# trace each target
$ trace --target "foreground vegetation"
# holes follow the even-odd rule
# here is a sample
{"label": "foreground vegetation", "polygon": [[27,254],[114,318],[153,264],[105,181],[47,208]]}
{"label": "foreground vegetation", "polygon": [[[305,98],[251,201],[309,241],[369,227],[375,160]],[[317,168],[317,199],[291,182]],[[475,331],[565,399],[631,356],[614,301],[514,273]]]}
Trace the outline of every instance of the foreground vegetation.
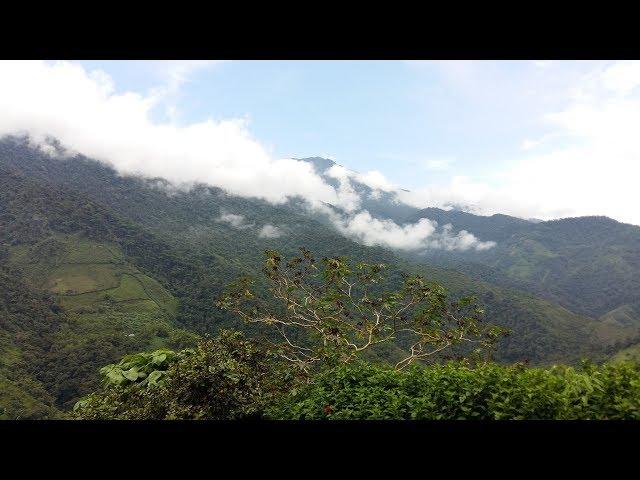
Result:
{"label": "foreground vegetation", "polygon": [[294,375],[295,370],[261,345],[246,339],[240,333],[223,332],[219,337],[202,341],[197,348],[178,352],[162,351],[125,357],[120,363],[103,368],[104,388],[77,403],[73,417],[83,419],[229,419],[252,418],[287,419],[412,419],[435,420],[471,419],[480,420],[553,419],[640,419],[640,369],[628,363],[597,365],[585,363],[578,367],[556,366],[549,368],[530,368],[520,364],[505,366],[492,363],[474,364],[468,361],[451,361],[445,364],[413,365],[403,370],[362,361],[349,364],[326,365],[313,375]]}
{"label": "foreground vegetation", "polygon": [[629,364],[622,364],[598,366],[586,364],[579,368],[556,366],[549,368],[528,368],[522,365],[504,366],[491,363],[475,366],[462,362],[450,362],[444,365],[416,366],[400,372],[387,367],[365,363],[338,367],[320,375],[312,382],[268,410],[268,417],[282,419],[416,419],[439,420],[475,419],[479,420],[560,419],[640,419],[640,371]]}
{"label": "foreground vegetation", "polygon": [[[277,330],[284,340],[279,343],[259,343],[244,338],[240,332],[223,331],[218,337],[201,341],[196,348],[176,352],[164,350],[127,356],[118,363],[101,368],[105,387],[75,404],[74,416],[85,419],[238,419],[247,417],[281,419],[417,419],[440,420],[463,419],[640,419],[640,369],[629,363],[597,365],[585,361],[578,367],[527,368],[523,363],[507,366],[492,363],[476,349],[457,350],[465,355],[456,361],[438,363],[434,354],[470,343],[490,348],[501,332],[482,324],[482,310],[468,297],[451,302],[442,286],[407,275],[403,288],[393,293],[375,287],[382,281],[382,265],[357,264],[353,271],[345,258],[324,258],[318,267],[310,252],[301,248],[302,255],[284,263],[277,252],[268,251],[264,271],[271,285],[268,291],[284,305],[272,312],[251,293],[251,282],[245,278],[232,285],[218,303],[250,322],[259,322]],[[375,345],[394,342],[410,349],[410,354],[396,364],[365,362],[360,355]],[[397,336],[408,333],[414,336],[409,342],[398,342]]]}
{"label": "foreground vegetation", "polygon": [[147,354],[129,355],[117,364],[107,366],[101,370],[104,380],[104,389],[81,400],[74,406],[74,416],[83,419],[235,419],[262,415],[266,408],[289,388],[293,380],[273,354],[258,343],[247,340],[238,332],[223,331],[216,339],[205,339],[194,349],[187,349],[177,352],[162,350]]}

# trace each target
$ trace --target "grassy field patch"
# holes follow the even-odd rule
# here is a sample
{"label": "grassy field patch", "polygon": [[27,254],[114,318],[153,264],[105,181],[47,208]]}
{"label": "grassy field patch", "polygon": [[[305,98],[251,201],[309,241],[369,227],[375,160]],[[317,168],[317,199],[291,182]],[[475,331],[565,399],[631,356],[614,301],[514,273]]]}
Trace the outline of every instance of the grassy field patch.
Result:
{"label": "grassy field patch", "polygon": [[105,290],[118,287],[119,283],[119,277],[122,270],[121,266],[109,264],[64,264],[50,271],[46,283],[46,289],[53,293],[61,295],[72,295]]}

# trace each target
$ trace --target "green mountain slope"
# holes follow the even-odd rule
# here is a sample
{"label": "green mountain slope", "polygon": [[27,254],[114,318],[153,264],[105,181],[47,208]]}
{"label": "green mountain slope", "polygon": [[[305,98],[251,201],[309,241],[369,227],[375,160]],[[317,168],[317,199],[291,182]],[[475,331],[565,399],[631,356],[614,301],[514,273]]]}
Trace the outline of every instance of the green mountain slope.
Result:
{"label": "green mountain slope", "polygon": [[502,341],[496,357],[503,361],[512,362],[528,360],[533,363],[574,362],[581,358],[602,359],[617,341],[623,344],[632,340],[637,333],[636,329],[629,331],[615,325],[608,329],[603,329],[598,320],[583,316],[534,295],[508,288],[499,288],[487,282],[472,279],[454,270],[425,266],[413,266],[414,270],[447,286],[451,292],[460,295],[475,294],[486,307],[488,320],[510,329],[513,333]]}
{"label": "green mountain slope", "polygon": [[8,380],[3,374],[0,374],[0,420],[37,419],[51,419],[60,418],[63,414],[48,402],[50,397],[40,384],[36,383],[30,385],[24,382],[34,381],[22,379],[15,381]]}
{"label": "green mountain slope", "polygon": [[2,302],[0,329],[0,374],[19,387],[26,382],[43,388],[31,388],[30,395],[48,405],[67,407],[81,395],[96,388],[98,368],[130,352],[165,346],[179,347],[192,343],[194,336],[179,328],[175,320],[178,304],[176,299],[157,281],[144,273],[126,258],[117,240],[119,235],[125,236],[141,250],[148,246],[148,237],[100,207],[76,195],[29,179],[15,172],[0,169],[0,265],[3,269]]}
{"label": "green mountain slope", "polygon": [[51,297],[32,288],[20,278],[20,273],[10,268],[2,261],[6,256],[6,251],[0,248],[0,418],[8,419],[23,418],[44,418],[55,417],[59,413],[55,407],[55,400],[45,384],[45,365],[44,358],[51,347],[53,336],[64,320],[59,308]]}
{"label": "green mountain slope", "polygon": [[614,355],[610,358],[612,362],[629,362],[640,363],[640,343],[637,343],[630,346],[620,350]]}
{"label": "green mountain slope", "polygon": [[178,307],[177,300],[154,279],[142,273],[126,261],[118,244],[92,241],[77,234],[55,234],[33,245],[21,245],[9,247],[8,264],[22,267],[23,276],[33,285],[52,294],[66,310],[81,313],[98,303],[104,301],[114,304],[126,305],[128,310],[146,312],[169,319],[174,318]]}
{"label": "green mountain slope", "polygon": [[[352,178],[352,186],[360,196],[362,207],[376,217],[390,218],[398,224],[413,223],[422,218],[434,220],[441,226],[451,223],[454,231],[467,230],[483,241],[496,241],[497,247],[482,252],[472,251],[465,252],[434,250],[418,253],[404,253],[404,258],[455,268],[475,277],[506,287],[530,291],[577,313],[597,318],[613,310],[635,301],[640,283],[640,227],[621,223],[606,217],[591,217],[569,218],[546,222],[522,219],[505,215],[480,216],[454,209],[427,208],[420,210],[398,202],[394,191],[371,196],[371,188]],[[321,174],[335,164],[331,160],[320,158],[305,159]],[[634,317],[634,325],[640,328],[640,317]],[[336,185],[336,180],[325,175],[325,180]]]}
{"label": "green mountain slope", "polygon": [[[53,335],[48,356],[54,367],[55,376],[48,380],[47,384],[55,384],[55,395],[59,404],[63,405],[93,387],[96,367],[105,361],[109,362],[126,352],[160,348],[170,345],[180,345],[183,340],[174,320],[178,305],[176,299],[154,279],[144,274],[127,262],[117,245],[90,240],[77,234],[69,235],[55,234],[37,243],[9,247],[8,265],[21,269],[24,280],[34,287],[49,294],[65,314],[65,321]],[[58,362],[70,362],[72,368],[63,368]]]}
{"label": "green mountain slope", "polygon": [[[488,321],[512,328],[512,335],[499,346],[496,359],[503,361],[529,360],[534,363],[571,362],[585,356],[600,358],[610,354],[611,343],[627,341],[630,334],[624,326],[613,324],[603,335],[595,335],[599,320],[575,313],[539,297],[474,278],[447,268],[410,264],[386,249],[359,245],[312,218],[294,204],[272,205],[261,201],[231,196],[216,188],[197,186],[189,191],[172,190],[164,181],[119,176],[109,167],[82,157],[55,160],[17,141],[0,141],[0,246],[3,252],[3,265],[13,273],[9,276],[50,301],[48,310],[34,314],[42,323],[56,328],[24,327],[25,332],[41,331],[43,345],[27,364],[29,372],[51,398],[39,400],[66,409],[79,396],[95,388],[96,369],[130,352],[169,346],[178,348],[194,340],[188,332],[214,332],[222,327],[243,329],[253,335],[266,335],[262,330],[244,324],[213,306],[225,285],[240,275],[259,273],[265,248],[275,248],[289,256],[303,245],[319,256],[345,255],[355,260],[390,263],[390,283],[399,282],[401,271],[416,271],[441,282],[455,294],[477,294],[485,305]],[[37,339],[30,333],[20,345],[8,340],[0,358],[6,365],[14,355],[23,355]],[[261,227],[268,224],[280,228],[281,236],[260,236]],[[225,213],[242,216],[242,224],[235,226],[219,218]],[[378,352],[378,358],[394,358],[394,349]],[[3,322],[0,335],[14,338]],[[52,315],[56,322],[45,320]]]}
{"label": "green mountain slope", "polygon": [[[496,240],[497,246],[485,252],[425,252],[418,260],[453,267],[475,277],[533,292],[578,313],[598,318],[622,306],[636,302],[640,284],[640,227],[621,223],[605,217],[582,217],[535,223],[504,216],[483,217],[460,212],[426,209],[407,220],[412,221],[424,217],[436,219],[440,223],[451,223],[456,231],[465,229],[474,233],[484,240]],[[640,317],[636,316],[633,323],[640,328]]]}

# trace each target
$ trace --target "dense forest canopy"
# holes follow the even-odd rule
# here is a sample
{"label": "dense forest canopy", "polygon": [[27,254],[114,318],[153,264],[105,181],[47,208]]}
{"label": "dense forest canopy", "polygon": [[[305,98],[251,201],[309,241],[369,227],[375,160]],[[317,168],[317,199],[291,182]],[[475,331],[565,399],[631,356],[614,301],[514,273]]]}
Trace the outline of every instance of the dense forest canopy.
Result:
{"label": "dense forest canopy", "polygon": [[[348,257],[354,264],[386,265],[386,285],[392,290],[402,287],[405,275],[415,275],[443,286],[452,299],[474,295],[488,322],[512,332],[497,344],[493,359],[502,364],[527,361],[533,365],[576,364],[585,356],[600,363],[620,351],[632,351],[639,340],[640,306],[635,296],[639,257],[638,228],[597,217],[551,222],[531,222],[504,216],[483,217],[429,209],[427,216],[452,223],[456,229],[468,228],[497,241],[496,249],[465,254],[434,251],[419,259],[377,246],[366,246],[349,239],[293,201],[282,206],[230,195],[219,189],[202,185],[186,190],[173,189],[165,181],[121,176],[108,166],[81,156],[63,159],[52,158],[19,139],[0,140],[0,348],[1,418],[58,417],[67,415],[80,398],[101,388],[99,369],[128,355],[146,351],[194,349],[202,335],[216,335],[223,329],[237,330],[266,345],[280,340],[280,333],[259,322],[245,322],[231,311],[216,307],[227,286],[240,277],[255,277],[255,294],[277,309],[277,301],[269,300],[269,281],[259,274],[266,250],[277,250],[285,259],[297,255],[303,246],[320,258]],[[400,348],[379,344],[364,359],[378,364],[402,361]],[[425,212],[387,208],[381,198],[376,205],[389,219],[395,215],[421,215]]]}

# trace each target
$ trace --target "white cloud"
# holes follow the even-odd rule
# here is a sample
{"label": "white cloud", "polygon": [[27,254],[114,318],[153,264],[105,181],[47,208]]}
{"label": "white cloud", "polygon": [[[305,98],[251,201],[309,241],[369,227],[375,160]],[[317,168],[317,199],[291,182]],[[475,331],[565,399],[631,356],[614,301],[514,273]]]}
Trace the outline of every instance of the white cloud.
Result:
{"label": "white cloud", "polygon": [[[305,198],[312,208],[322,209],[323,203],[336,205],[353,215],[334,221],[341,231],[367,244],[376,244],[403,249],[426,248],[482,248],[483,243],[463,232],[455,236],[444,230],[435,233],[435,226],[426,220],[410,225],[399,226],[392,222],[374,219],[367,211],[356,213],[360,206],[360,200],[351,183],[351,178],[372,187],[374,197],[382,191],[391,191],[395,188],[378,170],[360,174],[335,165],[328,173],[339,181],[339,188],[335,189],[315,173],[310,163],[291,159],[273,159],[259,142],[252,138],[244,119],[208,120],[182,125],[152,120],[151,110],[162,105],[165,97],[187,81],[190,73],[207,65],[195,64],[176,64],[166,68],[166,84],[145,95],[133,92],[118,92],[111,78],[103,71],[87,71],[82,66],[69,62],[24,62],[2,61],[0,65],[0,136],[28,134],[33,142],[45,150],[52,150],[47,138],[54,137],[71,153],[77,152],[112,165],[122,174],[138,174],[153,178],[158,177],[166,178],[175,186],[187,187],[195,183],[205,183],[220,187],[232,194],[260,198],[273,203],[282,203],[295,196]],[[248,228],[242,216],[222,211],[219,220],[239,229]],[[275,235],[277,227],[265,225],[261,231],[264,236]]]}
{"label": "white cloud", "polygon": [[337,193],[340,200],[339,204],[345,211],[350,212],[357,210],[360,206],[361,200],[351,183],[350,178],[356,175],[355,172],[350,171],[344,167],[336,164],[324,172],[328,176],[334,178],[339,181],[339,187]]}
{"label": "white cloud", "polygon": [[216,221],[224,223],[227,223],[233,227],[239,229],[246,229],[252,227],[254,223],[250,224],[245,223],[245,217],[241,215],[234,214],[225,212],[222,212],[220,216]]}
{"label": "white cloud", "polygon": [[496,191],[518,200],[536,201],[537,205],[528,213],[541,218],[555,218],[568,215],[605,215],[627,222],[640,224],[640,210],[636,207],[640,202],[640,191],[637,186],[637,181],[640,176],[640,145],[637,141],[640,122],[640,93],[634,88],[640,84],[640,62],[618,62],[585,76],[580,84],[574,86],[570,103],[564,108],[544,117],[555,134],[571,141],[540,154],[518,160],[499,179],[501,185]]}
{"label": "white cloud", "polygon": [[339,204],[346,212],[353,212],[359,209],[361,204],[361,198],[354,188],[351,179],[367,186],[372,190],[369,195],[369,198],[376,199],[380,198],[382,192],[390,192],[395,191],[395,186],[385,178],[383,174],[375,170],[364,173],[355,172],[336,164],[324,173],[328,176],[339,180],[338,196],[340,200]]}
{"label": "white cloud", "polygon": [[180,112],[178,106],[181,88],[190,81],[195,72],[210,68],[219,62],[207,60],[173,60],[171,61],[151,61],[145,63],[150,63],[157,76],[161,79],[162,83],[151,90],[150,96],[154,98],[156,103],[162,102],[164,109],[166,118],[173,123],[177,122],[180,116]]}
{"label": "white cloud", "polygon": [[366,245],[378,245],[395,249],[410,251],[430,249],[461,250],[467,250],[472,248],[478,250],[485,250],[494,246],[496,242],[481,242],[474,235],[463,230],[453,236],[451,225],[445,225],[439,232],[437,222],[424,218],[415,223],[401,226],[390,220],[386,219],[382,220],[372,217],[368,211],[364,210],[354,215],[343,217],[333,215],[332,219],[337,228],[345,235],[356,239]]}
{"label": "white cloud", "polygon": [[631,93],[640,83],[640,62],[634,61],[626,61],[622,62],[618,62],[603,70],[601,79],[604,86],[608,89],[614,92],[625,95]]}
{"label": "white cloud", "polygon": [[[540,118],[548,131],[538,138],[522,140],[522,155],[508,162],[496,173],[487,173],[483,179],[454,176],[446,183],[397,194],[402,201],[420,208],[427,206],[445,206],[453,203],[472,206],[482,214],[504,213],[527,218],[553,219],[570,216],[605,215],[621,221],[640,225],[640,190],[637,185],[640,174],[640,144],[638,140],[640,118],[640,62],[635,61],[570,64],[581,76],[575,77],[565,72],[565,77],[572,80],[567,88],[553,91],[556,107]],[[471,73],[467,65],[458,72],[463,76]]]}
{"label": "white cloud", "polygon": [[536,140],[524,139],[521,145],[522,150],[529,150],[534,148],[540,145],[542,141],[541,139]]}
{"label": "white cloud", "polygon": [[544,215],[540,207],[540,190],[534,195],[522,195],[516,186],[511,190],[505,186],[495,187],[483,182],[464,176],[454,176],[447,184],[408,191],[397,191],[397,196],[400,201],[417,208],[435,207],[447,210],[453,205],[466,211],[479,215],[489,215],[500,213],[523,218],[558,218],[572,215],[572,209],[565,207],[557,208],[552,214]]}
{"label": "white cloud", "polygon": [[[288,159],[272,159],[263,146],[249,135],[245,119],[230,119],[217,122],[210,119],[181,126],[151,120],[150,110],[163,102],[158,89],[146,96],[132,92],[117,92],[111,78],[102,71],[87,71],[78,64],[65,62],[1,61],[0,70],[0,135],[29,133],[36,144],[46,145],[46,136],[56,137],[68,149],[111,164],[122,174],[141,174],[152,177],[162,177],[178,184],[201,182],[218,186],[233,194],[261,198],[274,203],[285,202],[289,197],[300,196],[312,202],[321,201],[339,205],[341,201],[336,191],[315,174],[310,163]],[[181,66],[169,71],[170,85],[184,82],[190,67]]]}
{"label": "white cloud", "polygon": [[280,238],[283,234],[282,230],[278,227],[270,224],[265,224],[261,229],[258,236],[262,238]]}
{"label": "white cloud", "polygon": [[451,233],[453,228],[451,224],[447,224],[443,226],[443,231],[437,238],[433,240],[438,247],[447,250],[460,250],[464,251],[472,248],[480,251],[489,249],[495,246],[497,242],[491,241],[481,242],[474,235],[465,230],[460,231],[454,235]]}
{"label": "white cloud", "polygon": [[374,170],[361,174],[356,174],[355,179],[361,183],[362,183],[374,190],[389,192],[390,191],[395,190],[396,187],[390,182],[386,179],[382,173],[376,170]]}

